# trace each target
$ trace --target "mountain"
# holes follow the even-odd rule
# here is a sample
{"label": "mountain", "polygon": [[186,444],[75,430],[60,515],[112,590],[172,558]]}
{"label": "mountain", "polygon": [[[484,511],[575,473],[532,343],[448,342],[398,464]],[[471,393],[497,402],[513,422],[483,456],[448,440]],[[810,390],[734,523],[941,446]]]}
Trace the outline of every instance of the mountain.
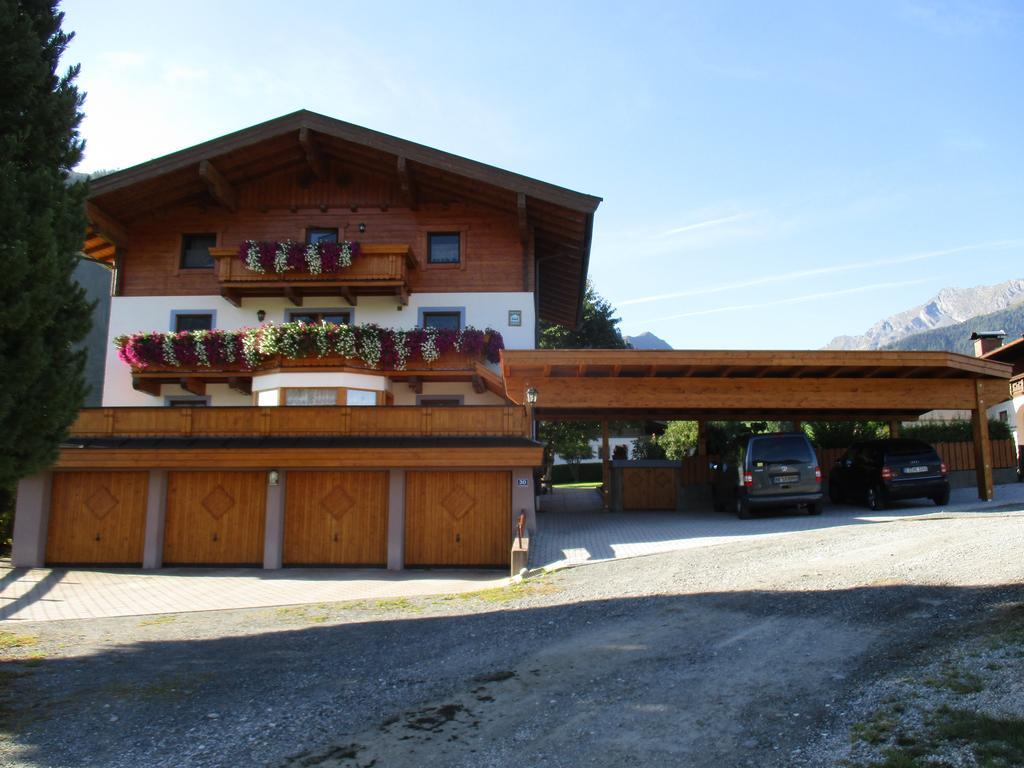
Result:
{"label": "mountain", "polygon": [[969,338],[973,331],[992,331],[1005,330],[1007,335],[1003,343],[1008,343],[1024,335],[1024,302],[1017,305],[991,313],[971,318],[964,322],[908,336],[884,348],[889,349],[931,351],[950,351],[974,356],[973,342]]}
{"label": "mountain", "polygon": [[671,350],[672,348],[668,343],[650,332],[645,332],[637,336],[624,336],[625,341],[635,349],[646,350]]}
{"label": "mountain", "polygon": [[970,288],[944,288],[928,302],[877,322],[861,336],[837,336],[824,349],[849,350],[878,349],[896,344],[906,337],[928,331],[955,325],[972,318],[1013,306],[1024,301],[1024,279],[1014,279],[995,285]]}

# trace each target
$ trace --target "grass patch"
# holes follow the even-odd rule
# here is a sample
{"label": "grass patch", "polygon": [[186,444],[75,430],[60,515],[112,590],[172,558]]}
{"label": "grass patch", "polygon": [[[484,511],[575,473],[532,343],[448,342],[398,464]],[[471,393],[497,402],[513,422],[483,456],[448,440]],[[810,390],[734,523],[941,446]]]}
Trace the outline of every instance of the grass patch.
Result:
{"label": "grass patch", "polygon": [[155,626],[169,624],[175,622],[178,618],[176,614],[165,614],[143,619],[139,623],[139,627],[151,626]]}
{"label": "grass patch", "polygon": [[944,708],[937,711],[933,727],[937,737],[949,741],[955,741],[968,745],[972,750],[981,768],[995,768],[1024,765],[1024,719],[1005,717],[999,718],[964,710]]}
{"label": "grass patch", "polygon": [[21,635],[10,632],[0,632],[0,651],[4,651],[33,646],[38,643],[39,638],[32,635]]}
{"label": "grass patch", "polygon": [[595,489],[600,487],[603,483],[598,481],[599,482],[582,482],[576,483],[556,484],[551,487],[554,489]]}
{"label": "grass patch", "polygon": [[852,739],[866,742],[875,745],[888,741],[894,732],[899,722],[898,711],[894,708],[889,707],[876,711],[868,721],[861,723],[855,723],[851,728]]}
{"label": "grass patch", "polygon": [[944,688],[961,695],[980,692],[984,689],[984,682],[981,677],[973,673],[964,671],[952,665],[944,665],[937,677],[929,677],[922,680],[923,684],[936,688]]}
{"label": "grass patch", "polygon": [[550,594],[558,591],[557,587],[540,577],[499,587],[482,590],[444,595],[440,599],[447,602],[476,600],[487,603],[504,604],[516,601],[526,596],[534,594]]}

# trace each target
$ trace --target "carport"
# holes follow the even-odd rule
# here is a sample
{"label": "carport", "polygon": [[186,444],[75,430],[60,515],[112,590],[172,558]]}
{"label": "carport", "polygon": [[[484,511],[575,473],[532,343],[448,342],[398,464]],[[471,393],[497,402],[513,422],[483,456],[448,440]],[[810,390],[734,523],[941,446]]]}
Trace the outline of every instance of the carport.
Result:
{"label": "carport", "polygon": [[1007,399],[1011,365],[947,352],[867,351],[668,351],[588,350],[504,350],[502,360],[507,397],[532,408],[535,419],[593,421],[602,423],[605,506],[609,484],[608,422],[615,420],[689,420],[698,422],[698,454],[706,454],[703,425],[712,420],[875,420],[889,422],[891,433],[898,434],[898,425],[932,410],[969,410],[972,416],[978,496],[985,501],[993,499],[992,455],[986,413],[988,406]]}

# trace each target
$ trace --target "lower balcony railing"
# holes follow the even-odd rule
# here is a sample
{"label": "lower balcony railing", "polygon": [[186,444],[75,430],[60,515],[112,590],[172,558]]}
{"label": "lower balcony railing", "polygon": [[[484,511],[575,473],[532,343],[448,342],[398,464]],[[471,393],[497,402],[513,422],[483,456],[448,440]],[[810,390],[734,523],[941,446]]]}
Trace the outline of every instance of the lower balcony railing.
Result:
{"label": "lower balcony railing", "polygon": [[423,407],[419,406],[361,407],[319,406],[313,407],[205,407],[189,408],[123,407],[82,409],[70,431],[72,438],[188,437],[331,436],[402,437],[521,437],[529,433],[529,424],[526,411],[523,407],[484,406]]}

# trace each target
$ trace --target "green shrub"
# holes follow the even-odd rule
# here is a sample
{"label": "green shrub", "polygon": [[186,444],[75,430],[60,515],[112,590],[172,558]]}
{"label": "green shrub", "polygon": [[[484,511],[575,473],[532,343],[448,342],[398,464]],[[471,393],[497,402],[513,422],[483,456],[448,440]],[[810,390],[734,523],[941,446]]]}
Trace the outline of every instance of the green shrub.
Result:
{"label": "green shrub", "polygon": [[643,436],[634,440],[632,445],[631,458],[635,460],[658,460],[666,458],[666,453],[664,448],[660,446],[656,437]]}
{"label": "green shrub", "polygon": [[[570,464],[560,464],[552,467],[550,480],[552,485],[558,485],[579,482],[602,482],[602,463],[598,462],[579,463],[574,467]],[[573,468],[578,469],[578,480],[573,473]]]}
{"label": "green shrub", "polygon": [[[902,429],[902,436],[921,440],[929,443],[944,442],[968,442],[973,440],[972,423],[968,420],[955,420],[951,421],[928,421],[905,425]],[[989,431],[990,439],[996,440],[1009,439],[1012,435],[1008,424],[994,419],[989,419]]]}

